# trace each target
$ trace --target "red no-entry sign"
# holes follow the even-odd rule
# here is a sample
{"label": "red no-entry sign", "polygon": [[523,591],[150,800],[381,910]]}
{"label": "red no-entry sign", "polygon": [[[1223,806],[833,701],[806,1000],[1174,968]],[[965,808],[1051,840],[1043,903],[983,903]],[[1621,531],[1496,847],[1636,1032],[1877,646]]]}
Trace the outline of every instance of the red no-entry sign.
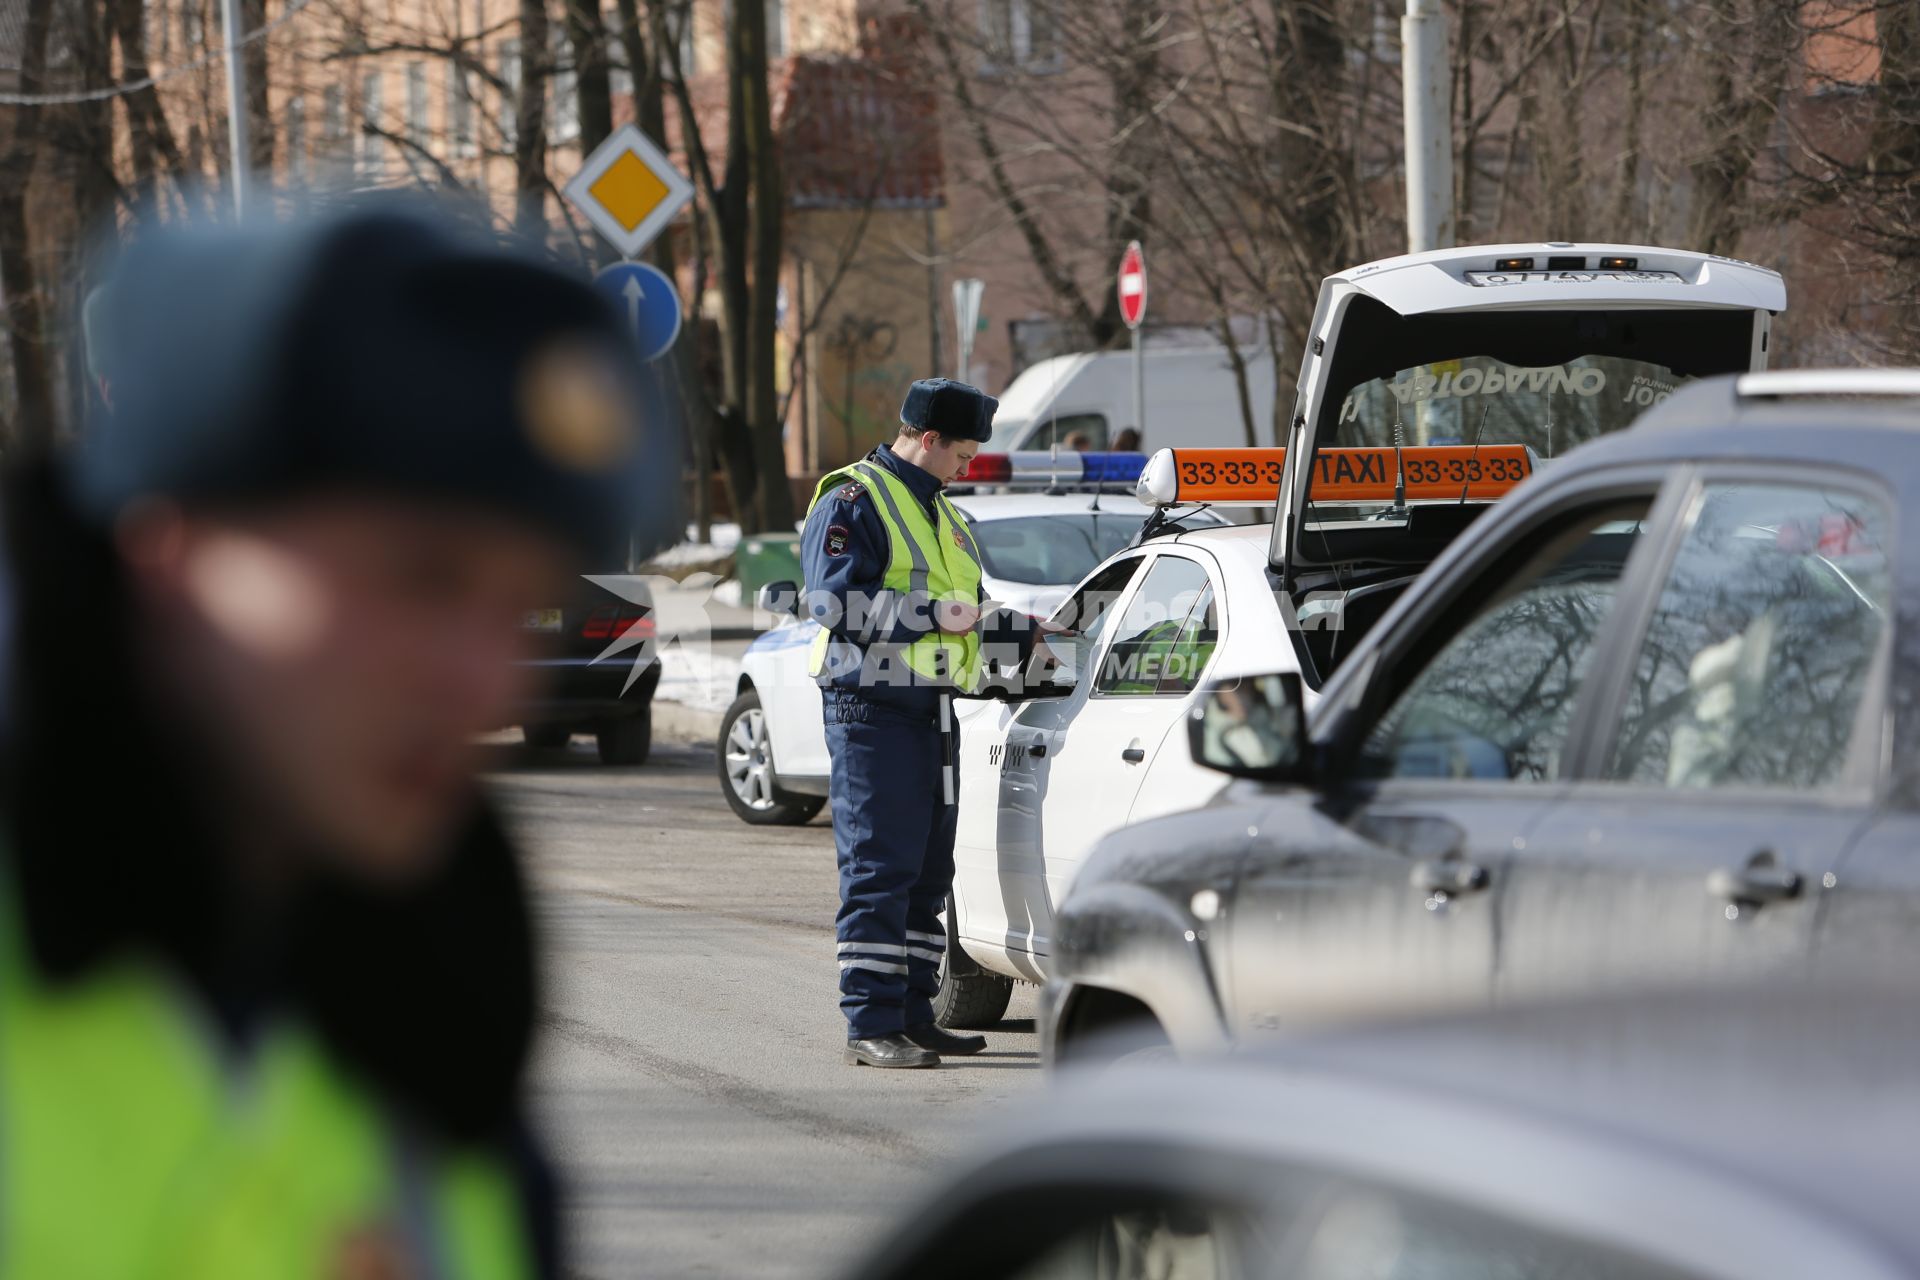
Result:
{"label": "red no-entry sign", "polygon": [[1119,310],[1124,323],[1131,329],[1137,329],[1143,320],[1147,302],[1147,277],[1142,250],[1138,241],[1133,241],[1127,246],[1120,263],[1117,281]]}

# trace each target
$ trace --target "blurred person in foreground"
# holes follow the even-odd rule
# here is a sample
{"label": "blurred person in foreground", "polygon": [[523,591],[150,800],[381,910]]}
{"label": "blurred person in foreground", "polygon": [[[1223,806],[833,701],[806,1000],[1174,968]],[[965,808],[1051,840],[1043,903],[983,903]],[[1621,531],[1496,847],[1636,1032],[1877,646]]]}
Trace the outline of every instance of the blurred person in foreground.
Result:
{"label": "blurred person in foreground", "polygon": [[302,1277],[349,1280],[550,1275],[556,1267],[552,1186],[522,1121],[521,1080],[535,1013],[534,946],[522,878],[500,822],[475,784],[475,733],[508,722],[521,690],[524,611],[550,599],[587,560],[615,554],[644,478],[633,359],[612,313],[585,284],[454,232],[414,208],[379,207],[300,224],[154,233],[131,249],[86,326],[112,409],[71,455],[12,470],[4,494],[7,689],[0,868],[0,1274],[9,1277]]}

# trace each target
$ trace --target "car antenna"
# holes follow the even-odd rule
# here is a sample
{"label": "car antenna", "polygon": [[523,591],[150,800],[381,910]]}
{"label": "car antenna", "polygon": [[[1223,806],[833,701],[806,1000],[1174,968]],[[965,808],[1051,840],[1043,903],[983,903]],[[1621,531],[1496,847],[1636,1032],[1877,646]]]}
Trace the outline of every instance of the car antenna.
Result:
{"label": "car antenna", "polygon": [[[1473,452],[1470,459],[1477,464],[1478,458],[1478,452],[1483,436],[1484,428],[1492,407],[1490,399],[1483,412],[1482,418],[1476,429],[1472,445]],[[1468,500],[1468,496],[1471,480],[1463,483],[1459,505],[1465,505]]]}
{"label": "car antenna", "polygon": [[1406,516],[1405,478],[1402,451],[1404,442],[1404,428],[1397,412],[1393,430],[1396,470],[1395,492],[1391,514],[1396,517]]}
{"label": "car antenna", "polygon": [[1058,474],[1058,463],[1059,441],[1056,434],[1050,446],[1050,467],[1049,484],[1044,493],[1050,496],[1060,496],[1065,492],[1060,485]]}

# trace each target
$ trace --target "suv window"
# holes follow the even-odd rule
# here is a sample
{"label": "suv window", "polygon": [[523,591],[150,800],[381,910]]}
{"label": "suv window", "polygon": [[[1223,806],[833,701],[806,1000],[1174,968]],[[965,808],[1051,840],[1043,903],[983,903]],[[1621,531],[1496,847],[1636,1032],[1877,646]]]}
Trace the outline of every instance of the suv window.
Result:
{"label": "suv window", "polygon": [[1887,517],[1879,503],[1848,491],[1782,484],[1708,484],[1687,516],[1683,539],[1648,625],[1605,772],[1610,779],[1681,789],[1744,786],[1814,788],[1830,783],[1842,773],[1877,653],[1890,627]]}
{"label": "suv window", "polygon": [[1107,449],[1108,443],[1108,424],[1105,415],[1097,413],[1069,414],[1044,421],[1018,446],[1024,450],[1047,450],[1058,444],[1063,450],[1095,451]]}
{"label": "suv window", "polygon": [[1217,604],[1211,585],[1202,594],[1172,640],[1161,668],[1157,694],[1189,694],[1196,686],[1218,642]]}
{"label": "suv window", "polygon": [[1118,623],[1095,685],[1095,693],[1119,695],[1151,695],[1161,692],[1161,680],[1170,673],[1179,680],[1198,640],[1198,632],[1187,630],[1187,621],[1208,591],[1208,574],[1199,563],[1181,556],[1164,554],[1156,558]]}
{"label": "suv window", "polygon": [[1084,651],[1104,632],[1113,606],[1144,562],[1143,556],[1132,556],[1113,562],[1089,580],[1056,610],[1052,620],[1076,630],[1080,637],[1079,647]]}
{"label": "suv window", "polygon": [[1370,730],[1363,743],[1357,768],[1363,776],[1540,780],[1558,778],[1573,709],[1594,655],[1594,647],[1650,504],[1648,499],[1626,501],[1587,511],[1522,540],[1539,548],[1516,572],[1510,562],[1497,564],[1483,575],[1490,592],[1463,627],[1450,634]]}

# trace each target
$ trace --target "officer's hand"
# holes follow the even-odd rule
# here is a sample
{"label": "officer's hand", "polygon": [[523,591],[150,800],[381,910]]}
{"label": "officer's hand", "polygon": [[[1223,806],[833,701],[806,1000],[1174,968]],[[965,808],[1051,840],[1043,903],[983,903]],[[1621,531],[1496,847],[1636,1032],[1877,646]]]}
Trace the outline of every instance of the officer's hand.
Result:
{"label": "officer's hand", "polygon": [[940,631],[950,634],[964,634],[972,632],[979,624],[981,613],[978,606],[955,600],[938,601],[934,608],[934,621]]}

